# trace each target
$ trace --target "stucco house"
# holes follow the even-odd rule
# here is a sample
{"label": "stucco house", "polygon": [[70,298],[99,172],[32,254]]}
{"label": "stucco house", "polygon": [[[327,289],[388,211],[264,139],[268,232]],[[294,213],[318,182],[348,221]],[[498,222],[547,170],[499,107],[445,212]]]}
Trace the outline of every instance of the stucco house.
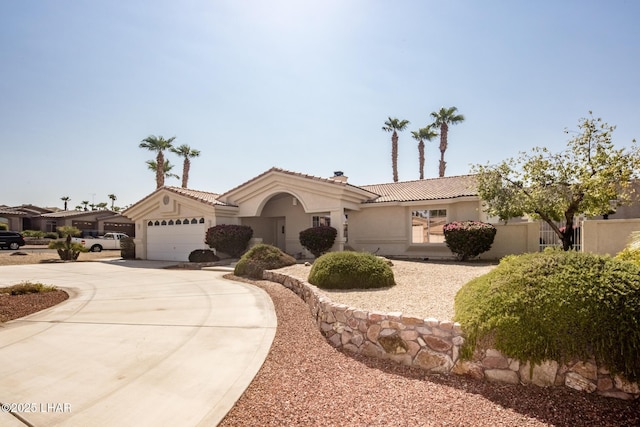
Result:
{"label": "stucco house", "polygon": [[299,232],[312,226],[329,225],[339,230],[333,250],[351,249],[403,257],[448,257],[452,255],[445,245],[442,228],[446,222],[458,220],[486,220],[472,175],[459,176],[375,185],[357,186],[347,183],[347,177],[338,171],[328,178],[307,175],[274,167],[244,183],[222,194],[174,187],[160,187],[122,213],[135,222],[136,257],[143,259],[186,261],[191,250],[206,248],[204,241],[206,229],[219,224],[238,224],[252,227],[255,240],[276,246],[288,253],[304,257],[313,257],[299,244]]}

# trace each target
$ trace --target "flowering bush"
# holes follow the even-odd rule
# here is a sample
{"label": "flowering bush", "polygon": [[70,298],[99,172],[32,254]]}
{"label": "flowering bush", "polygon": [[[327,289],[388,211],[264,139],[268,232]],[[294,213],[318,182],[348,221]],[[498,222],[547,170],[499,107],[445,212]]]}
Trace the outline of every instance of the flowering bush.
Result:
{"label": "flowering bush", "polygon": [[229,255],[235,258],[240,257],[245,250],[253,234],[252,228],[248,226],[223,224],[208,228],[205,239],[205,243],[210,247]]}
{"label": "flowering bush", "polygon": [[457,222],[458,221],[449,223],[444,226],[444,231],[445,241],[449,249],[462,261],[467,260],[489,250],[493,242],[497,230],[490,224],[477,221],[467,221]]}
{"label": "flowering bush", "polygon": [[320,226],[309,228],[300,232],[299,237],[301,245],[309,250],[315,257],[319,257],[330,249],[334,243],[337,235],[337,231],[335,228],[328,226]]}

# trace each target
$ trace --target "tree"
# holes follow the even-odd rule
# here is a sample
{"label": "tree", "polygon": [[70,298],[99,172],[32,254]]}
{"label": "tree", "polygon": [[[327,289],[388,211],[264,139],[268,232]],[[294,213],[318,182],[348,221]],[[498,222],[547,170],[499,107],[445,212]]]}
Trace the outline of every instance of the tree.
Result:
{"label": "tree", "polygon": [[71,200],[69,196],[63,196],[65,197],[61,197],[61,199],[64,203],[64,210],[66,211],[68,207],[68,201],[70,201]]}
{"label": "tree", "polygon": [[382,129],[383,130],[388,132],[392,132],[392,155],[391,153],[392,158],[393,178],[394,182],[398,182],[398,172],[397,168],[398,154],[398,136],[397,132],[402,131],[406,129],[410,122],[407,120],[401,120],[394,118],[389,117]]}
{"label": "tree", "polygon": [[111,210],[114,210],[114,203],[117,198],[115,194],[109,194],[108,197],[111,201]]}
{"label": "tree", "polygon": [[[578,126],[582,132],[567,142],[567,149],[555,155],[546,148],[535,147],[530,154],[521,152],[519,159],[508,159],[497,165],[474,165],[471,170],[477,174],[478,194],[487,203],[487,212],[491,215],[496,215],[502,220],[525,215],[547,222],[561,240],[565,251],[573,247],[573,230],[574,218],[578,213],[593,216],[608,213],[612,207],[629,203],[633,191],[630,185],[640,166],[640,151],[634,140],[630,149],[615,149],[611,139],[615,127],[593,117],[590,111],[590,117],[581,119]],[[564,226],[560,227],[556,223],[564,220]]]}
{"label": "tree", "polygon": [[183,165],[182,186],[183,188],[187,188],[188,181],[190,168],[190,158],[198,157],[201,151],[193,149],[185,144],[183,144],[178,147],[172,147],[170,150],[174,153],[180,156],[184,157]]}
{"label": "tree", "polygon": [[97,209],[100,210],[105,210],[108,204],[107,202],[99,202],[101,203],[96,204]]}
{"label": "tree", "polygon": [[89,201],[82,201],[81,204],[84,205],[84,211],[87,211],[88,209]]}
{"label": "tree", "polygon": [[425,163],[424,140],[430,141],[439,134],[433,130],[433,123],[424,128],[422,128],[417,131],[412,131],[412,137],[418,141],[419,159],[419,170],[420,180],[424,179],[424,165]]}
{"label": "tree", "polygon": [[[179,176],[170,172],[173,169],[174,165],[170,164],[169,160],[165,160],[164,162],[163,173],[163,186],[164,184],[164,178],[174,178],[179,179]],[[150,160],[149,160],[145,162],[147,163],[149,169],[157,173],[158,170],[156,161]]]}
{"label": "tree", "polygon": [[445,175],[446,163],[444,159],[445,152],[448,147],[448,131],[449,125],[455,125],[460,123],[465,120],[464,116],[461,114],[456,114],[458,108],[454,107],[445,108],[443,106],[439,111],[430,113],[434,121],[433,125],[440,128],[440,147],[441,156],[439,166],[439,176],[444,177]]}
{"label": "tree", "polygon": [[[172,143],[176,137],[172,137],[166,140],[161,136],[151,135],[141,141],[139,145],[140,148],[144,148],[157,153],[156,160],[156,165],[161,165],[165,164],[164,151],[168,150],[172,147]],[[156,188],[160,188],[164,185],[165,175],[165,171],[156,169]]]}
{"label": "tree", "polygon": [[81,232],[78,228],[71,226],[61,226],[57,228],[58,232],[65,240],[57,240],[49,242],[48,249],[56,249],[61,260],[70,261],[76,261],[80,253],[89,251],[86,247],[80,243],[74,242],[72,240],[72,236],[77,236],[81,234]]}

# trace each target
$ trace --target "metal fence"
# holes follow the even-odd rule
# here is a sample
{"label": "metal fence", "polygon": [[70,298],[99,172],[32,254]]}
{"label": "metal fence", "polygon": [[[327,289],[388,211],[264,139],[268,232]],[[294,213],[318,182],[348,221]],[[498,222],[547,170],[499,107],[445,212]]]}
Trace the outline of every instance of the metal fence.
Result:
{"label": "metal fence", "polygon": [[[540,239],[539,250],[542,251],[548,247],[562,247],[562,241],[549,224],[543,221],[540,221]],[[576,218],[574,221],[574,227],[573,231],[574,237],[573,241],[574,241],[573,249],[580,252],[582,248],[582,240],[581,225],[583,218]],[[560,228],[565,225],[557,221],[556,225]]]}

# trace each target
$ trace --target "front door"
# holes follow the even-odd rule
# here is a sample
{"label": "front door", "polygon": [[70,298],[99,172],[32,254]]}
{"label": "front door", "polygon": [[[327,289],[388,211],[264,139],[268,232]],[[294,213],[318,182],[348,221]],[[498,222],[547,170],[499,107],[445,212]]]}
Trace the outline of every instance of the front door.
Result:
{"label": "front door", "polygon": [[276,221],[276,246],[284,252],[286,251],[286,238],[285,240],[286,232],[285,223],[285,218],[278,218]]}

